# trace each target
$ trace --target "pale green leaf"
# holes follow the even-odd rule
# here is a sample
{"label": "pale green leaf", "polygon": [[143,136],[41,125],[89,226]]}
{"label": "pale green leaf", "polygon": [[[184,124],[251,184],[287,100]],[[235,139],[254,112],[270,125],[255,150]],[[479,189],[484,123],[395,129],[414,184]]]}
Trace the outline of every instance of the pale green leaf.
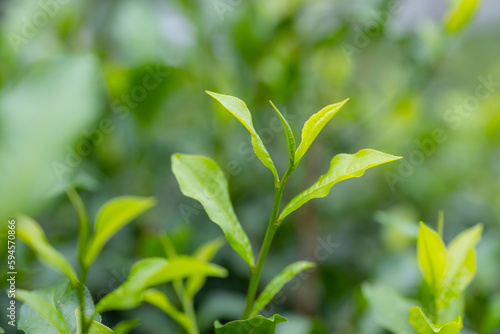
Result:
{"label": "pale green leaf", "polygon": [[74,286],[79,285],[76,273],[70,264],[61,253],[51,246],[46,237],[40,225],[33,219],[27,216],[20,216],[17,220],[17,236],[33,250],[41,262],[42,262],[47,266],[52,268],[69,278]]}
{"label": "pale green leaf", "polygon": [[300,261],[289,265],[279,274],[271,280],[259,296],[256,301],[251,314],[253,316],[259,313],[289,281],[293,279],[296,275],[305,270],[315,267],[314,263],[306,261]]}
{"label": "pale green leaf", "polygon": [[[35,213],[43,209],[60,194],[51,191],[55,187],[71,182],[85,157],[77,152],[75,144],[78,139],[83,139],[82,131],[96,130],[96,122],[103,111],[104,95],[101,67],[97,56],[80,54],[68,57],[61,54],[53,60],[39,58],[25,63],[20,71],[13,71],[8,77],[2,75],[2,83],[0,91],[0,120],[2,137],[0,146],[0,222],[23,212]],[[19,133],[29,134],[20,138]],[[21,24],[21,20],[14,20]],[[8,80],[10,84],[4,84]]]}
{"label": "pale green leaf", "polygon": [[[217,238],[206,243],[201,246],[194,252],[193,256],[202,261],[206,262],[210,262],[215,255],[219,250],[226,242],[221,238]],[[186,285],[185,293],[189,298],[193,298],[195,294],[199,291],[206,281],[206,277],[202,275],[194,276],[188,279]]]}
{"label": "pale green leaf", "polygon": [[[89,326],[88,334],[112,334],[115,332],[108,327],[94,320],[92,320]],[[77,323],[77,325],[76,334],[82,334],[82,330],[81,313],[79,309],[75,309],[75,315]],[[90,319],[86,317],[85,316],[85,321],[89,321]]]}
{"label": "pale green leaf", "polygon": [[480,0],[455,0],[456,5],[452,7],[446,19],[446,28],[449,32],[453,33],[459,30],[466,25],[473,15],[476,10],[478,9]]}
{"label": "pale green leaf", "polygon": [[288,321],[283,316],[276,314],[272,317],[266,318],[260,315],[251,318],[246,320],[242,320],[232,321],[223,325],[217,320],[214,325],[215,329],[215,334],[233,334],[237,333],[248,334],[275,334],[277,324]]}
{"label": "pale green leaf", "polygon": [[[79,292],[73,287],[68,279],[64,279],[50,287],[29,292],[29,302],[22,305],[20,312],[18,327],[29,334],[37,334],[41,333],[48,334],[60,334],[59,330],[44,318],[43,314],[39,310],[32,306],[30,302],[35,301],[38,297],[51,306],[45,311],[56,312],[65,322],[68,326],[72,334],[76,331],[77,325],[74,315],[75,310],[80,308],[80,302],[78,296]],[[84,301],[85,313],[89,318],[94,314],[94,305],[92,297],[86,286],[83,291],[85,296]],[[93,319],[99,322],[102,318],[97,313]],[[17,296],[21,300],[22,297]]]}
{"label": "pale green leaf", "polygon": [[127,334],[141,324],[141,321],[137,319],[133,319],[129,320],[125,320],[121,321],[112,328],[113,332],[116,334]]}
{"label": "pale green leaf", "polygon": [[296,196],[287,204],[280,215],[278,220],[282,221],[284,218],[310,200],[316,198],[321,198],[327,196],[331,188],[338,182],[351,178],[362,176],[366,170],[375,166],[400,159],[402,158],[370,149],[363,149],[354,154],[340,154],[335,156],[331,161],[330,168],[327,173],[320,177],[318,181],[309,188]]}
{"label": "pale green leaf", "polygon": [[181,190],[184,195],[198,200],[202,204],[210,219],[222,229],[229,244],[242,258],[252,269],[255,263],[253,251],[249,239],[237,218],[230,199],[227,180],[215,161],[206,157],[196,155],[178,154],[172,155],[172,170],[179,184]]}
{"label": "pale green leaf", "polygon": [[424,279],[433,292],[437,294],[440,290],[442,280],[444,276],[447,265],[447,250],[442,240],[436,232],[428,227],[423,223],[421,221],[419,232],[417,239],[417,251],[418,261],[424,277]]}
{"label": "pale green leaf", "polygon": [[463,326],[462,320],[460,316],[456,319],[452,321],[441,324],[435,325],[427,318],[423,312],[420,307],[414,307],[410,309],[409,318],[410,323],[416,331],[420,334],[432,334],[436,333],[445,334],[458,334]]}
{"label": "pale green leaf", "polygon": [[112,199],[103,205],[98,214],[96,220],[94,233],[90,241],[85,258],[85,265],[88,267],[95,259],[107,241],[125,225],[143,213],[151,208],[156,204],[156,200],[152,198],[125,196]]}
{"label": "pale green leaf", "polygon": [[347,99],[339,103],[329,105],[325,107],[310,117],[306,122],[303,127],[301,138],[301,142],[295,154],[295,164],[298,164],[299,162],[310,146],[330,119],[334,116],[349,99]]}
{"label": "pale green leaf", "polygon": [[256,155],[267,168],[271,170],[275,179],[275,184],[278,184],[279,178],[276,168],[270,156],[261,139],[254,128],[251,114],[246,105],[242,100],[232,96],[206,91],[207,95],[208,94],[217,100],[241,122],[251,135],[251,142]]}
{"label": "pale green leaf", "polygon": [[270,101],[270,103],[274,109],[282,124],[284,128],[286,136],[288,150],[290,163],[295,166],[295,160],[296,142],[292,131],[290,126],[287,121],[275,105]]}
{"label": "pale green leaf", "polygon": [[159,308],[183,327],[190,334],[192,326],[190,319],[188,315],[176,309],[170,302],[167,296],[163,293],[157,290],[153,289],[149,289],[145,291],[144,297],[144,301],[153,305]]}
{"label": "pale green leaf", "polygon": [[[45,334],[71,334],[71,330],[61,314],[56,310],[55,306],[47,301],[41,296],[35,293],[19,289],[16,292],[16,298],[24,303],[24,305],[28,305],[34,312],[38,314],[40,319],[35,322],[26,322],[22,323],[20,319],[19,329],[24,331],[29,334],[41,333],[41,328],[44,328],[48,330],[42,329]],[[22,320],[23,315],[21,315]]]}
{"label": "pale green leaf", "polygon": [[370,310],[374,316],[377,323],[382,327],[393,333],[402,334],[412,334],[413,330],[407,320],[408,309],[412,307],[415,303],[399,294],[399,292],[388,286],[364,283],[362,286],[362,290],[370,306]]}
{"label": "pale green leaf", "polygon": [[132,268],[129,276],[125,282],[119,287],[101,299],[96,307],[97,312],[101,313],[108,310],[122,310],[134,308],[138,306],[144,301],[145,293],[147,288],[173,281],[199,275],[218,277],[223,277],[227,276],[227,271],[222,267],[212,264],[206,263],[190,256],[181,255],[168,260],[163,258],[150,258],[137,262]]}
{"label": "pale green leaf", "polygon": [[456,298],[461,294],[472,281],[476,272],[476,260],[474,248],[479,241],[483,230],[482,224],[477,224],[461,233],[451,241],[448,247],[448,256],[446,269],[439,297],[437,303],[438,309],[442,309],[446,307]]}

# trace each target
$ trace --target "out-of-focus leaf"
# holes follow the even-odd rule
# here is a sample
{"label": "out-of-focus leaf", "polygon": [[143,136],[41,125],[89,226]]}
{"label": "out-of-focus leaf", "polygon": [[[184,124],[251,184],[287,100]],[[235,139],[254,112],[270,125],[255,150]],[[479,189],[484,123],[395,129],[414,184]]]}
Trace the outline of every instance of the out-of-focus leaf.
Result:
{"label": "out-of-focus leaf", "polygon": [[167,296],[163,293],[155,289],[148,289],[145,293],[144,297],[144,301],[153,305],[159,308],[183,327],[190,334],[192,327],[190,319],[188,315],[176,309],[170,302]]}
{"label": "out-of-focus leaf", "polygon": [[94,234],[89,242],[89,244],[85,258],[85,265],[88,267],[95,259],[106,242],[125,225],[143,213],[151,208],[156,204],[156,200],[153,198],[137,197],[119,197],[109,201],[103,205],[96,218]]}
{"label": "out-of-focus leaf", "polygon": [[[106,326],[94,320],[92,320],[90,325],[89,326],[88,334],[105,334],[114,333],[113,330]],[[75,312],[76,324],[77,322],[76,334],[82,334],[82,332],[81,313],[79,309],[76,309]],[[85,316],[85,320],[87,321],[91,320]]]}
{"label": "out-of-focus leaf", "polygon": [[274,297],[286,284],[298,274],[304,270],[309,269],[315,267],[314,263],[306,261],[300,261],[289,265],[279,274],[271,280],[259,296],[256,301],[251,314],[253,316],[259,313]]}
{"label": "out-of-focus leaf", "polygon": [[[77,327],[77,323],[74,315],[76,310],[80,310],[80,305],[78,297],[78,291],[73,288],[69,280],[65,279],[48,288],[28,292],[22,291],[21,294],[15,294],[18,299],[25,303],[20,310],[18,328],[29,334],[36,334],[40,333],[49,334],[59,334],[60,332],[57,326],[54,325],[53,321],[58,319],[62,319],[68,328],[70,333],[74,333]],[[90,318],[94,312],[94,305],[92,297],[85,287],[85,314]],[[93,319],[98,322],[102,319],[98,314]],[[47,313],[54,320],[48,321]]]}
{"label": "out-of-focus leaf", "polygon": [[318,179],[319,180],[307,189],[293,198],[285,207],[281,213],[278,220],[282,221],[284,218],[310,200],[316,198],[321,198],[327,196],[331,188],[338,182],[351,178],[362,176],[366,170],[375,166],[400,159],[402,158],[370,149],[363,149],[354,154],[340,154],[335,156],[331,162],[329,171]]}
{"label": "out-of-focus leaf", "polygon": [[447,265],[447,251],[443,242],[437,233],[421,222],[419,232],[417,239],[417,254],[419,263],[425,280],[429,287],[432,289],[433,293],[438,293],[440,290],[442,280],[444,276]]}
{"label": "out-of-focus leaf", "polygon": [[[221,238],[217,238],[206,243],[201,246],[194,252],[193,256],[202,261],[206,262],[210,262],[215,255],[219,250],[226,242]],[[193,276],[187,280],[186,286],[185,293],[189,298],[193,298],[195,294],[199,291],[204,284],[205,284],[206,278],[205,276]]]}
{"label": "out-of-focus leaf", "polygon": [[70,264],[61,253],[51,246],[39,224],[31,218],[23,215],[17,219],[17,236],[30,247],[35,253],[41,262],[61,273],[70,279],[74,287],[75,286],[79,285],[76,273]]}
{"label": "out-of-focus leaf", "polygon": [[74,207],[78,217],[79,222],[78,239],[79,237],[78,252],[78,257],[80,261],[83,261],[85,254],[88,241],[90,237],[90,225],[84,203],[81,198],[77,192],[74,188],[67,189],[67,194]]}
{"label": "out-of-focus leaf", "polygon": [[416,331],[420,334],[432,334],[436,333],[445,334],[458,334],[463,327],[462,320],[460,316],[456,319],[452,321],[446,323],[435,325],[426,317],[421,308],[416,306],[410,309],[409,318],[410,323]]}
{"label": "out-of-focus leaf", "polygon": [[129,320],[126,320],[122,321],[115,325],[112,329],[115,334],[127,334],[141,324],[141,321],[138,319],[133,319]]}
{"label": "out-of-focus leaf", "polygon": [[442,309],[446,307],[456,298],[461,294],[472,281],[476,272],[476,260],[474,248],[479,241],[483,230],[482,224],[477,224],[461,233],[451,241],[448,247],[447,266],[441,286],[440,295],[437,302],[438,309]]}
{"label": "out-of-focus leaf", "polygon": [[268,152],[261,139],[254,128],[251,114],[246,105],[242,100],[232,96],[207,91],[207,93],[218,101],[239,120],[250,133],[252,145],[256,155],[267,168],[270,169],[274,176],[276,185],[279,181],[279,177],[275,166]]}
{"label": "out-of-focus leaf", "polygon": [[405,298],[395,290],[387,286],[364,283],[362,287],[363,294],[367,299],[370,306],[370,309],[374,316],[377,323],[382,327],[394,333],[403,334],[412,334],[413,330],[407,320],[408,309],[410,309],[415,303]]}
{"label": "out-of-focus leaf", "polygon": [[469,21],[478,7],[480,0],[455,0],[456,5],[452,7],[446,19],[446,29],[452,33],[456,32],[466,25]]}
{"label": "out-of-focus leaf", "polygon": [[[48,302],[42,297],[32,292],[18,289],[16,292],[16,298],[24,303],[23,307],[26,305],[30,307],[30,311],[27,311],[28,314],[24,318],[21,314],[21,320],[17,328],[24,331],[28,334],[42,333],[53,334],[71,334],[71,330],[65,320],[52,304]],[[36,321],[27,321],[23,319],[29,319],[31,315],[36,314],[38,314]]]}
{"label": "out-of-focus leaf", "polygon": [[[91,56],[58,58],[57,61],[41,63],[23,71],[23,77],[12,80],[0,92],[0,118],[1,130],[0,153],[0,214],[3,220],[24,212],[32,213],[45,205],[52,197],[47,195],[54,184],[69,182],[85,156],[79,154],[69,145],[82,136],[81,131],[92,128],[92,123],[97,117],[102,105],[102,85],[99,76],[97,59]],[[29,133],[29,136],[19,136],[20,133]]]}
{"label": "out-of-focus leaf", "polygon": [[101,313],[108,310],[123,310],[136,307],[144,301],[145,293],[147,288],[173,281],[193,276],[200,275],[218,277],[226,277],[227,271],[223,268],[213,264],[209,264],[190,256],[183,255],[167,260],[163,258],[149,258],[138,262],[133,266],[129,276],[123,284],[100,300],[96,307],[97,312]]}
{"label": "out-of-focus leaf", "polygon": [[202,204],[210,219],[222,229],[230,246],[234,249],[251,268],[255,266],[253,251],[249,239],[237,218],[230,199],[227,180],[215,161],[203,156],[182,154],[174,154],[172,157],[172,170],[179,184],[181,190],[184,195],[198,200]]}
{"label": "out-of-focus leaf", "polygon": [[301,142],[295,154],[295,164],[298,164],[299,162],[310,146],[330,119],[334,116],[349,99],[347,99],[339,103],[329,105],[325,107],[310,117],[305,123],[303,127],[301,138]]}
{"label": "out-of-focus leaf", "polygon": [[287,121],[275,105],[270,101],[270,102],[281,122],[284,128],[286,136],[288,150],[290,163],[295,166],[295,158],[296,142],[292,131]]}
{"label": "out-of-focus leaf", "polygon": [[259,315],[246,320],[242,320],[232,321],[224,325],[217,321],[214,323],[215,329],[215,334],[233,334],[237,333],[246,334],[275,334],[277,324],[288,321],[285,318],[277,314],[276,313],[273,317],[267,318]]}

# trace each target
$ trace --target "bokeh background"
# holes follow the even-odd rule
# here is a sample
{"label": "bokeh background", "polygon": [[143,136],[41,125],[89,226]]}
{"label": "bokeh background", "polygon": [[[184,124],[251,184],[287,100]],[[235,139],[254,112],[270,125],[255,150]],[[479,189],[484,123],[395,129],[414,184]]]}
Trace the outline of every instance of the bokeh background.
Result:
{"label": "bokeh background", "polygon": [[[288,161],[284,133],[268,101],[272,100],[285,114],[298,140],[304,120],[322,107],[349,97],[350,101],[324,129],[288,183],[285,201],[310,185],[328,169],[330,159],[339,152],[353,153],[367,147],[402,156],[404,160],[371,170],[362,178],[336,184],[329,197],[311,202],[287,218],[272,247],[262,278],[267,281],[293,260],[314,259],[320,266],[285,288],[272,306],[291,322],[279,327],[279,333],[388,333],[376,322],[378,308],[370,306],[361,287],[367,282],[388,286],[408,297],[416,297],[421,280],[415,256],[415,237],[420,219],[435,227],[439,210],[445,210],[445,241],[479,221],[485,224],[485,234],[478,247],[478,275],[468,291],[464,333],[500,333],[500,31],[500,2],[483,0],[468,24],[454,33],[447,30],[446,21],[453,4],[444,0],[359,0],[351,1],[303,0],[245,1],[235,0],[122,0],[20,0],[0,2],[0,214],[2,221],[21,211],[34,216],[46,230],[49,240],[75,263],[77,217],[63,190],[72,184],[78,189],[92,217],[104,202],[117,195],[156,196],[159,205],[119,233],[106,247],[91,271],[88,284],[96,300],[123,282],[133,262],[145,257],[163,254],[156,235],[165,231],[183,252],[189,253],[202,243],[222,234],[193,201],[182,196],[170,168],[170,156],[175,152],[203,154],[214,158],[228,174],[232,199],[237,214],[255,247],[260,247],[272,205],[273,191],[272,175],[252,154],[248,132],[203,91],[209,90],[241,97],[252,111],[255,124],[282,174]],[[196,304],[202,333],[210,333],[214,319],[231,320],[241,315],[248,282],[247,267],[227,245],[214,260],[231,271],[227,280],[211,279],[197,297]],[[103,323],[110,325],[127,318],[140,318],[144,321],[135,333],[180,333],[174,322],[152,307],[144,306],[134,311],[104,313]],[[33,289],[51,285],[59,276],[39,263],[29,249],[18,246],[18,287]],[[4,232],[0,252],[5,257]]]}

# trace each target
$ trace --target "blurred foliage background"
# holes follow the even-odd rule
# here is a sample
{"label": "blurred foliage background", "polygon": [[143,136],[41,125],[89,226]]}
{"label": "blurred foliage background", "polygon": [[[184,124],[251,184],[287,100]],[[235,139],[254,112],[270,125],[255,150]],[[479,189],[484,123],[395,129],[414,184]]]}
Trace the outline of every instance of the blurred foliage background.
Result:
{"label": "blurred foliage background", "polygon": [[[222,234],[195,202],[182,196],[170,169],[170,155],[176,152],[201,154],[213,157],[228,174],[234,207],[255,248],[260,247],[272,205],[272,176],[252,154],[249,136],[240,124],[203,92],[209,90],[241,97],[250,106],[257,129],[282,173],[288,164],[284,132],[267,100],[272,100],[285,114],[298,138],[303,122],[325,105],[350,97],[350,101],[323,131],[290,181],[286,191],[288,199],[311,184],[326,171],[333,155],[369,147],[406,158],[369,172],[362,178],[340,183],[327,198],[307,204],[284,223],[271,250],[262,278],[267,281],[291,261],[308,258],[317,261],[320,267],[287,287],[272,306],[291,321],[280,328],[280,333],[384,333],[360,288],[363,281],[389,285],[408,296],[416,296],[421,280],[415,257],[415,238],[419,219],[435,227],[439,209],[445,211],[445,241],[476,222],[484,222],[486,230],[478,249],[478,275],[468,292],[464,333],[500,333],[500,57],[500,4],[494,0],[483,0],[468,24],[457,31],[446,23],[454,8],[453,1],[409,0],[306,1],[174,0],[104,0],[0,1],[0,216],[3,221],[21,211],[31,214],[44,226],[50,240],[74,262],[78,219],[63,190],[69,185],[77,186],[92,216],[108,198],[123,195],[156,196],[160,205],[113,238],[90,273],[88,285],[97,300],[124,281],[133,262],[144,257],[163,254],[156,236],[164,232],[170,234],[179,248],[189,254],[199,244]],[[228,280],[210,279],[195,301],[202,330],[209,334],[214,319],[232,320],[243,310],[248,274],[245,265],[227,245],[215,260],[231,271]],[[179,328],[158,310],[145,305],[136,311],[104,314],[103,323],[111,325],[124,318],[140,318],[144,321],[135,333],[179,333]],[[59,276],[38,263],[29,249],[18,246],[18,287],[31,289],[50,285]]]}

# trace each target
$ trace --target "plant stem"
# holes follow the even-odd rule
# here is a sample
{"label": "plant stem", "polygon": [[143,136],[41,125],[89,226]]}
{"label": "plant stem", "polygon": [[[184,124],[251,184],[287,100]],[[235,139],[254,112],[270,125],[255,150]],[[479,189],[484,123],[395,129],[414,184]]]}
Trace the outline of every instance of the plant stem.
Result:
{"label": "plant stem", "polygon": [[183,308],[185,312],[188,316],[190,320],[192,326],[189,334],[199,334],[199,330],[198,328],[197,321],[194,309],[193,300],[189,298],[184,295],[182,299],[182,302]]}
{"label": "plant stem", "polygon": [[282,179],[279,183],[277,187],[275,187],[275,194],[272,212],[261,249],[259,255],[256,266],[251,271],[249,286],[247,294],[246,305],[242,317],[243,320],[248,319],[250,317],[253,307],[259,283],[263,267],[269,251],[274,236],[279,226],[278,221],[279,210],[284,188],[288,179],[294,168],[293,164],[290,164]]}
{"label": "plant stem", "polygon": [[85,316],[85,287],[88,269],[84,266],[82,264],[81,268],[80,279],[80,284],[78,288],[78,294],[80,306],[81,315],[82,333],[83,334],[87,334],[91,323],[93,318],[93,316],[90,321],[91,322],[87,322]]}

